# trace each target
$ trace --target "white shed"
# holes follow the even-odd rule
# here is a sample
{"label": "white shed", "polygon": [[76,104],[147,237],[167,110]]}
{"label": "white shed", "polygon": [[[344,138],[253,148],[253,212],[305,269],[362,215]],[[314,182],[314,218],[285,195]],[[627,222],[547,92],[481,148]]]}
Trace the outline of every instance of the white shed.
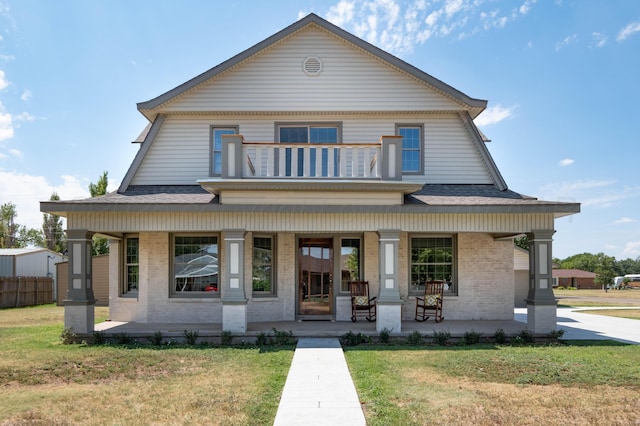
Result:
{"label": "white shed", "polygon": [[[54,282],[53,288],[55,294],[56,284],[56,264],[65,260],[65,256],[48,249],[40,247],[33,247],[31,248],[18,248],[0,249],[0,277],[16,277],[20,276],[29,277],[51,277]],[[53,295],[55,301],[56,294]]]}

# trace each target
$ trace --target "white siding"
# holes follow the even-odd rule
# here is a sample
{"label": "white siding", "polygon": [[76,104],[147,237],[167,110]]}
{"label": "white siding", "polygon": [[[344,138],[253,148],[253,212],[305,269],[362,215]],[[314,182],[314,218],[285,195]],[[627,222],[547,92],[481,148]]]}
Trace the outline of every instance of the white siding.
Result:
{"label": "white siding", "polygon": [[333,114],[277,115],[258,116],[218,115],[168,116],[132,180],[133,185],[173,184],[188,185],[195,184],[197,180],[209,177],[210,141],[210,126],[237,126],[247,142],[274,142],[275,122],[342,122],[342,142],[347,143],[377,143],[381,136],[394,135],[396,124],[423,124],[425,143],[424,176],[407,175],[403,179],[428,183],[477,184],[489,184],[493,182],[487,167],[457,114],[429,114],[408,116],[404,114],[372,115],[353,115],[341,116]]}
{"label": "white siding", "polygon": [[[337,111],[437,110],[448,111],[463,109],[460,105],[415,79],[374,59],[362,51],[315,27],[309,27],[284,40],[214,79],[159,108],[161,112],[178,111]],[[322,72],[317,76],[308,76],[303,71],[303,60],[308,57],[318,57],[322,63]]]}

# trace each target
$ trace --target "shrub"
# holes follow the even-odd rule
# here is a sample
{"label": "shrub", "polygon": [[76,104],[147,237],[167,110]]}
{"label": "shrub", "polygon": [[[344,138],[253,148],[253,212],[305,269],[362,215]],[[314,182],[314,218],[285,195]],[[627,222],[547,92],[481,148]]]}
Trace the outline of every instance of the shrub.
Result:
{"label": "shrub", "polygon": [[272,329],[274,336],[273,338],[275,346],[276,345],[284,346],[293,344],[294,340],[293,339],[293,331],[280,331],[275,328]]}
{"label": "shrub", "polygon": [[92,343],[95,345],[101,345],[105,344],[106,340],[105,337],[105,333],[102,331],[95,331],[93,332],[93,336]]}
{"label": "shrub", "polygon": [[116,343],[125,345],[131,343],[131,339],[129,335],[127,333],[123,332],[115,335],[114,336],[115,341]]}
{"label": "shrub", "polygon": [[221,345],[226,346],[230,346],[232,343],[233,339],[233,335],[232,331],[224,330],[221,335]]}
{"label": "shrub", "polygon": [[162,345],[163,339],[162,333],[159,331],[155,331],[152,336],[148,338],[151,344],[157,346],[158,346]]}
{"label": "shrub", "polygon": [[197,330],[184,330],[184,335],[187,345],[191,345],[191,346],[196,344],[199,334]]}
{"label": "shrub", "polygon": [[549,337],[550,337],[557,340],[558,339],[559,339],[563,336],[565,331],[562,329],[556,329],[558,330],[554,330],[549,333]]}
{"label": "shrub", "polygon": [[497,329],[496,329],[493,336],[497,344],[502,344],[506,343],[506,334],[503,329],[499,328]]}
{"label": "shrub", "polygon": [[390,338],[390,333],[391,331],[387,328],[386,327],[382,329],[379,334],[379,339],[380,343],[384,343],[385,344],[389,342]]}
{"label": "shrub", "polygon": [[435,330],[432,337],[434,342],[438,345],[442,346],[446,345],[451,337],[450,333],[447,331],[443,331],[439,332]]}
{"label": "shrub", "polygon": [[77,338],[77,334],[74,332],[73,327],[68,327],[70,328],[64,328],[60,336],[62,343],[63,344],[67,345],[75,343]]}
{"label": "shrub", "polygon": [[529,330],[525,329],[523,329],[513,340],[515,344],[531,344],[535,342],[535,338],[533,334]]}
{"label": "shrub", "polygon": [[472,331],[465,332],[462,339],[463,345],[474,345],[480,343],[480,340],[483,334],[484,333]]}
{"label": "shrub", "polygon": [[423,336],[421,335],[419,331],[416,330],[411,333],[407,336],[407,343],[414,346],[420,344],[422,341]]}
{"label": "shrub", "polygon": [[342,345],[349,346],[354,346],[358,345],[362,343],[367,343],[371,340],[369,337],[361,333],[356,334],[350,331],[341,336],[340,340]]}

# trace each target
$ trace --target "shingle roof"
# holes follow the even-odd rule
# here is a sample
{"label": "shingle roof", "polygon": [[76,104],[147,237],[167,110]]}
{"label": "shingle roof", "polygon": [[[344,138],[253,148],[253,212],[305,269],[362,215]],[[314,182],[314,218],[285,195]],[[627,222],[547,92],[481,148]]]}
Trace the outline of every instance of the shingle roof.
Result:
{"label": "shingle roof", "polygon": [[554,278],[595,278],[596,274],[591,272],[577,269],[553,269],[552,274]]}

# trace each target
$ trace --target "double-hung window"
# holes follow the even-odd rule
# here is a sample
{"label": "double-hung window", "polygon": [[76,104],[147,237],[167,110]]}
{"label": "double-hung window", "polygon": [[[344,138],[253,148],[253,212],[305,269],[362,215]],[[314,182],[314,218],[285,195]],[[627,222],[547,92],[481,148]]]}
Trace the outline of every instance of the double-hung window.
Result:
{"label": "double-hung window", "polygon": [[222,172],[222,135],[238,134],[238,126],[212,126],[210,133],[210,148],[211,152],[210,156],[211,160],[210,173],[211,176],[220,176]]}
{"label": "double-hung window", "polygon": [[254,296],[272,296],[276,294],[275,267],[275,240],[273,236],[269,236],[255,235],[253,241],[252,292]]}
{"label": "double-hung window", "polygon": [[351,281],[356,281],[361,279],[361,265],[362,261],[361,240],[360,238],[342,238],[341,241],[340,263],[341,267],[341,292],[350,292],[349,283]]}
{"label": "double-hung window", "polygon": [[[304,176],[305,155],[308,155],[309,175],[313,176],[334,177],[339,175],[339,161],[338,150],[325,147],[305,149],[297,148],[285,148],[285,164],[279,167],[285,167],[285,176]],[[309,125],[301,124],[276,124],[276,137],[279,142],[285,144],[302,144],[331,145],[340,143],[341,124],[337,123],[318,123]],[[296,149],[297,162],[292,165],[292,152]],[[317,170],[317,159],[320,155],[321,170]]]}
{"label": "double-hung window", "polygon": [[218,275],[219,269],[218,252],[218,237],[211,235],[178,235],[173,238],[173,250],[174,254],[172,268],[173,278],[170,292],[174,296],[192,296],[196,295],[217,297],[220,293]]}
{"label": "double-hung window", "polygon": [[421,174],[423,171],[423,125],[411,125],[397,124],[396,129],[397,135],[403,137],[402,144],[402,172],[406,174]]}
{"label": "double-hung window", "polygon": [[139,287],[139,238],[136,236],[126,236],[124,239],[124,279],[122,291],[123,294],[128,296],[137,294]]}
{"label": "double-hung window", "polygon": [[455,257],[455,238],[452,236],[417,236],[410,239],[410,293],[415,294],[422,294],[426,283],[432,281],[441,281],[445,283],[445,292],[451,294],[457,294]]}

